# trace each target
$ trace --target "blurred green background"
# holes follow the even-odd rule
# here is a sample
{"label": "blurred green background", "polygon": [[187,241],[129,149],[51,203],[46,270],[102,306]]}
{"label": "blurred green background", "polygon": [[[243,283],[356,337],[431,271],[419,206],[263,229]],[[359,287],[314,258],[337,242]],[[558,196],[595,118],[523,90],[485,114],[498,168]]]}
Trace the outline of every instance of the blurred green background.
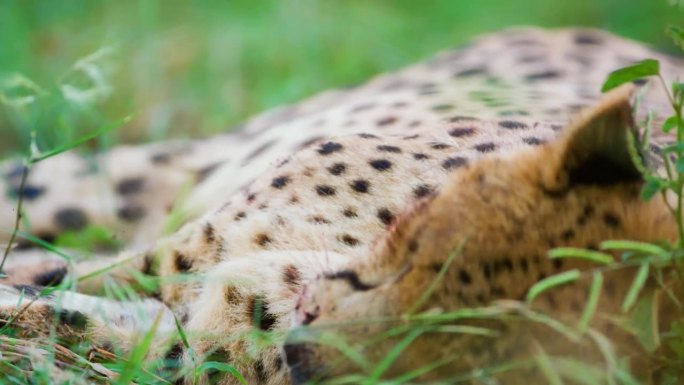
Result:
{"label": "blurred green background", "polygon": [[292,0],[196,1],[67,1],[1,0],[0,13],[0,154],[5,155],[27,148],[30,130],[35,130],[42,149],[68,142],[117,119],[134,113],[132,122],[105,137],[105,145],[123,141],[132,142],[201,135],[226,130],[253,114],[270,107],[291,102],[328,88],[358,83],[380,72],[394,69],[427,57],[438,50],[460,45],[473,36],[512,25],[566,26],[577,25],[598,27],[650,43],[666,51],[673,49],[663,31],[667,23],[679,23],[684,13],[664,0],[423,0],[359,0],[337,1]]}

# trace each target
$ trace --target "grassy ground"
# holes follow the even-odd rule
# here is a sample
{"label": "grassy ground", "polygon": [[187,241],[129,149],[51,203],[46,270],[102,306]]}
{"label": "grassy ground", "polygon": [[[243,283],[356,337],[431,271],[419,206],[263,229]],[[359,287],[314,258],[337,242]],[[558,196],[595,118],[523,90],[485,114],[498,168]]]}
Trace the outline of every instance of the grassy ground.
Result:
{"label": "grassy ground", "polygon": [[192,136],[221,131],[266,108],[290,102],[328,88],[361,82],[374,74],[399,67],[425,57],[438,50],[460,44],[475,35],[508,26],[525,24],[551,27],[577,25],[599,27],[667,49],[670,45],[662,33],[663,26],[682,17],[662,0],[526,0],[522,1],[494,0],[484,2],[439,0],[425,2],[412,0],[352,1],[272,0],[205,1],[198,3],[149,0],[141,2],[76,0],[55,2],[45,1],[4,0],[0,12],[0,102],[0,155],[26,148],[30,130],[35,130],[44,149],[73,140],[103,123],[134,113],[134,121],[111,136],[111,140],[136,141],[156,140],[173,136]]}

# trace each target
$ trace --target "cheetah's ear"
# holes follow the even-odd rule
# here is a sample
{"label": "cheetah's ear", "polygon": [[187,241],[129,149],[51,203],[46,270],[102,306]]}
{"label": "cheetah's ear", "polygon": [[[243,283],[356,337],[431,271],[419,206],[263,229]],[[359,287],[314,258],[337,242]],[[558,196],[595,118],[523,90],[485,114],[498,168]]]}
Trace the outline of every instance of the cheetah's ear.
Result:
{"label": "cheetah's ear", "polygon": [[549,162],[545,177],[549,187],[554,186],[560,188],[578,185],[608,185],[616,183],[642,180],[642,176],[634,164],[629,152],[628,132],[634,129],[634,122],[630,100],[636,87],[629,83],[607,93],[592,107],[582,112],[565,130],[565,136],[558,141],[553,149],[556,158],[554,162]]}

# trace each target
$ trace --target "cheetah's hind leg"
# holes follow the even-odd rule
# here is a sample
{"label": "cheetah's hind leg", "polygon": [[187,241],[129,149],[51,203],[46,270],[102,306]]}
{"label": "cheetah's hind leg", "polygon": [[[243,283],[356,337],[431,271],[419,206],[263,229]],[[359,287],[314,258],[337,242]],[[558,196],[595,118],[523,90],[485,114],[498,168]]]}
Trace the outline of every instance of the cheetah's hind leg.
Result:
{"label": "cheetah's hind leg", "polygon": [[[145,359],[145,371],[160,374],[170,370],[161,354],[175,342],[178,335],[173,313],[164,305],[155,299],[143,299],[135,301],[116,301],[100,297],[95,297],[69,291],[42,289],[32,286],[16,286],[0,285],[0,351],[7,360],[16,357],[17,347],[33,346],[43,353],[40,361],[44,363],[46,359],[46,352],[56,352],[54,357],[66,351],[74,352],[66,357],[82,356],[77,361],[79,365],[93,357],[103,360],[124,365],[132,359],[135,353],[143,353],[137,360]],[[51,377],[57,373],[65,374],[64,363],[56,360],[50,369]],[[31,359],[27,364],[33,368],[37,363]]]}

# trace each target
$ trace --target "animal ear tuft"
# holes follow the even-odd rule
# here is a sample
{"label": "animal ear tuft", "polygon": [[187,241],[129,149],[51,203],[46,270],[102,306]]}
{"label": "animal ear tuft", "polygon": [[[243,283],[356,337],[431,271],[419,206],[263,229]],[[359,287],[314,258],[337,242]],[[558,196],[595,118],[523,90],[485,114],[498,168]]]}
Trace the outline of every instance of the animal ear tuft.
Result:
{"label": "animal ear tuft", "polygon": [[634,122],[630,100],[635,88],[631,83],[608,92],[593,106],[581,112],[574,122],[565,129],[565,136],[558,141],[553,149],[557,157],[554,162],[549,162],[546,178],[550,186],[561,184],[568,188],[577,185],[609,185],[622,182],[638,181],[644,179],[635,165],[630,155],[628,136],[629,132],[634,132]]}

